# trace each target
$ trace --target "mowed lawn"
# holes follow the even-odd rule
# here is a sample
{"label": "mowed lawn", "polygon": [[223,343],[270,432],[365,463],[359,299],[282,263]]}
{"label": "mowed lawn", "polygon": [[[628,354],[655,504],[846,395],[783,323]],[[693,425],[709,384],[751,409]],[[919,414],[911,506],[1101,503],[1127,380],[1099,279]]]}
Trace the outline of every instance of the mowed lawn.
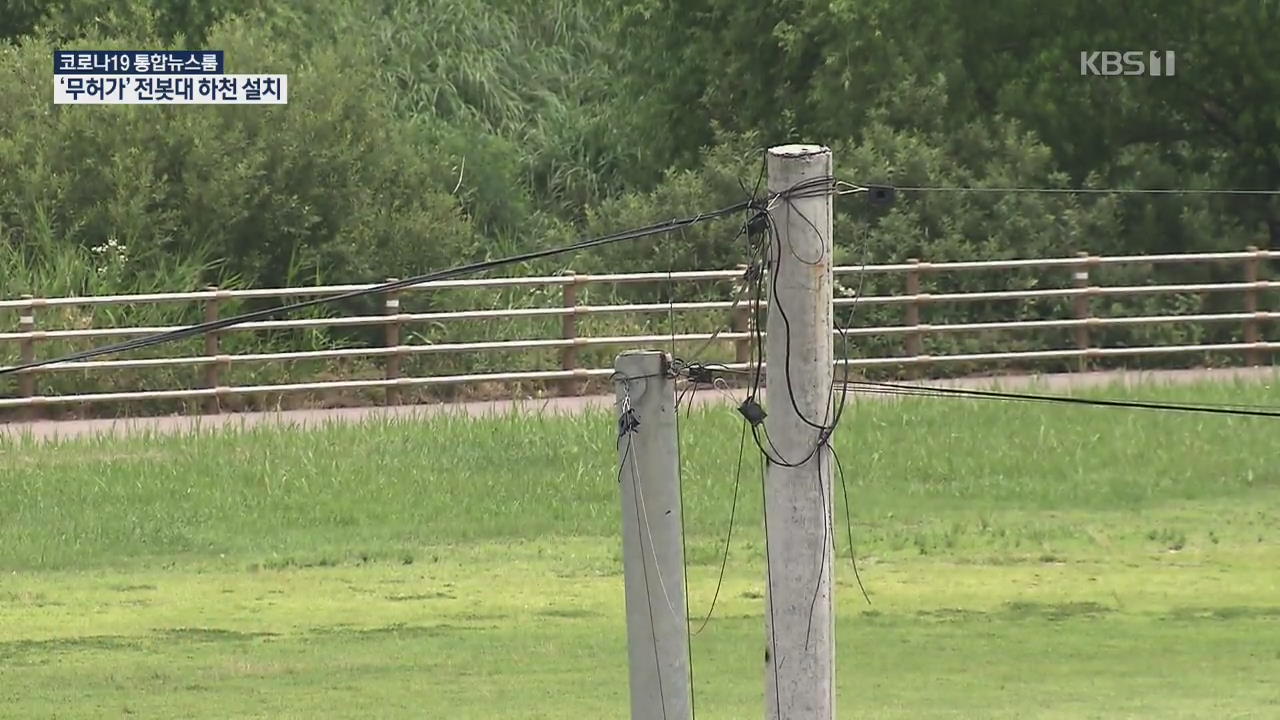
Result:
{"label": "mowed lawn", "polygon": [[[47,443],[0,438],[0,717],[625,718],[628,696],[613,417],[598,411],[584,415],[382,422],[299,431],[282,428]],[[847,474],[856,555],[872,603],[865,603],[851,573],[842,503],[837,506],[839,716],[855,718],[1280,718],[1280,420],[919,397],[852,405],[835,440]],[[749,718],[763,716],[764,577],[758,464],[751,454],[744,467],[726,575],[712,619],[693,641],[698,718]],[[740,425],[731,407],[712,407],[682,417],[690,593],[696,628],[715,591],[730,512]],[[1098,391],[1097,396],[1280,406],[1277,385],[1233,385]]]}

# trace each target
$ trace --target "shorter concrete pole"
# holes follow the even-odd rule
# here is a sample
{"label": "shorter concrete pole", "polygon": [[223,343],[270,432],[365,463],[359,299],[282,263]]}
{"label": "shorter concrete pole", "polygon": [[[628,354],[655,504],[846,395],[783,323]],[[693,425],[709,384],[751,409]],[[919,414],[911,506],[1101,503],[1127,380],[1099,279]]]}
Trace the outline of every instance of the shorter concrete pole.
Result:
{"label": "shorter concrete pole", "polygon": [[630,351],[617,356],[615,382],[619,415],[618,446],[620,459],[619,488],[621,497],[631,710],[631,720],[691,720],[691,704],[688,625],[684,591],[684,562],[675,405],[674,379],[668,375],[669,362],[666,354],[658,351]]}

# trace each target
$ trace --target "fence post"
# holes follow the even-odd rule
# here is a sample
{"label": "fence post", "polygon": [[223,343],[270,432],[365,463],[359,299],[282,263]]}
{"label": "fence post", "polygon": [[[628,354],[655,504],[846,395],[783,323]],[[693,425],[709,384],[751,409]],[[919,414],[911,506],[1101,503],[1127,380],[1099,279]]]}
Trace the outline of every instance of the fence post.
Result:
{"label": "fence post", "polygon": [[[737,306],[731,311],[731,329],[737,334],[750,333],[751,308],[749,294],[744,290],[741,294]],[[734,339],[735,357],[735,362],[742,364],[749,363],[751,359],[751,338]],[[744,276],[748,268],[747,264],[738,264],[735,269]]]}
{"label": "fence post", "polygon": [[[1081,262],[1075,266],[1073,277],[1073,286],[1078,289],[1085,289],[1089,287],[1090,279],[1090,255],[1086,252],[1078,252],[1077,256]],[[1073,296],[1073,315],[1078,320],[1086,320],[1091,317],[1091,303],[1087,293],[1081,293]],[[1087,325],[1083,323],[1076,326],[1074,334],[1076,347],[1080,350],[1087,351],[1090,346],[1090,333]],[[1087,355],[1082,354],[1078,360],[1078,371],[1083,372],[1088,371],[1090,364]]]}
{"label": "fence post", "polygon": [[[919,259],[911,258],[906,261],[911,266],[906,275],[906,293],[913,298],[905,307],[905,323],[909,326],[918,327],[921,321],[920,304],[917,298],[920,292]],[[923,334],[918,329],[907,333],[905,337],[905,350],[908,357],[914,358],[923,355]],[[906,373],[910,376],[919,375],[919,365],[913,362],[907,366]]]}
{"label": "fence post", "polygon": [[[770,267],[774,272],[769,295],[766,370],[769,404],[765,425],[775,461],[768,464],[764,497],[767,554],[765,691],[766,717],[770,720],[832,720],[836,717],[834,685],[835,644],[833,564],[832,457],[827,440],[833,407],[833,340],[832,194],[803,193],[777,203],[770,212],[780,240],[769,245]],[[833,176],[831,150],[818,145],[787,145],[770,148],[767,155],[768,191],[781,194],[806,182]]]}
{"label": "fence post", "polygon": [[[385,294],[383,312],[388,318],[385,327],[385,346],[394,349],[392,353],[386,356],[384,368],[384,379],[389,380],[396,380],[401,376],[402,366],[402,353],[398,350],[402,342],[400,315],[400,301],[398,291],[391,291]],[[397,405],[401,403],[402,397],[400,387],[389,385],[385,388],[384,405]],[[399,278],[388,277],[385,281],[389,283],[396,282]]]}
{"label": "fence post", "polygon": [[[213,295],[204,304],[204,322],[212,322],[218,320],[220,300],[217,294],[219,289],[216,285],[208,285],[205,290]],[[215,389],[219,387],[220,379],[220,363],[215,360],[204,366],[204,388]],[[204,334],[204,354],[209,357],[217,357],[220,353],[220,332],[212,331]],[[204,413],[209,414],[216,414],[220,412],[220,399],[216,393],[205,397],[204,403]]]}
{"label": "fence post", "polygon": [[624,575],[632,720],[690,720],[692,707],[687,609],[685,602],[684,559],[674,383],[665,353],[649,350],[623,352],[615,359],[615,380],[619,417],[617,442],[620,459],[619,484],[622,514]]}
{"label": "fence post", "polygon": [[[577,318],[576,310],[578,281],[575,273],[570,271],[566,273],[568,281],[562,285],[562,305],[569,311],[562,315],[562,324],[561,339],[573,342],[578,337]],[[561,370],[572,371],[577,369],[578,353],[577,344],[569,344],[561,348]],[[566,378],[560,384],[560,393],[566,396],[578,394],[577,381],[573,378]]]}
{"label": "fence post", "polygon": [[[26,333],[32,333],[36,331],[34,295],[29,294],[22,294],[21,299],[30,302],[19,309],[19,332]],[[32,398],[35,394],[36,371],[29,371],[19,374],[17,380],[19,398]],[[19,364],[27,364],[35,361],[35,338],[27,336],[21,339]],[[39,419],[41,412],[33,405],[29,405],[18,415],[24,419],[31,421]]]}
{"label": "fence post", "polygon": [[[1258,282],[1260,260],[1258,254],[1260,249],[1256,246],[1248,246],[1247,251],[1253,254],[1244,261],[1244,282],[1252,284],[1244,292],[1244,311],[1255,316],[1244,322],[1244,339],[1246,343],[1257,343],[1261,341],[1261,333],[1258,319],[1256,315],[1258,311],[1258,292],[1257,287],[1253,285]],[[1246,363],[1251,366],[1257,366],[1262,364],[1262,354],[1256,349],[1251,348],[1245,351]]]}

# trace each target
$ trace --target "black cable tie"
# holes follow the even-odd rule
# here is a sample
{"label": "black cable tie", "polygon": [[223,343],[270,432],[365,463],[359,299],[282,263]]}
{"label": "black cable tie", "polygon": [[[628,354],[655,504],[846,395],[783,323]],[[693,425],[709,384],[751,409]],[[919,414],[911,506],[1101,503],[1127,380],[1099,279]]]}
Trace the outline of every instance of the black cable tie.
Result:
{"label": "black cable tie", "polygon": [[640,421],[633,408],[628,408],[623,411],[619,417],[619,428],[618,437],[621,438],[628,434],[636,431],[640,425]]}
{"label": "black cable tie", "polygon": [[833,434],[835,429],[834,424],[829,426],[826,426],[821,429],[818,434],[818,445],[823,446],[828,445],[830,439]]}
{"label": "black cable tie", "polygon": [[687,365],[684,370],[688,380],[697,385],[713,385],[717,377],[711,368],[704,365],[695,363]]}

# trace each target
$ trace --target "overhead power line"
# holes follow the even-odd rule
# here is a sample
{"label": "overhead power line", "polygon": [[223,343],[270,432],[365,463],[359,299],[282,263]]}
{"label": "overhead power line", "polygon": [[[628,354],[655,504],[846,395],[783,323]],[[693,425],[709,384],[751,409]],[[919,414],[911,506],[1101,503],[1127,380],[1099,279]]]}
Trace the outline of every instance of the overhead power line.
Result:
{"label": "overhead power line", "polygon": [[847,392],[920,397],[955,397],[977,399],[1053,403],[1100,407],[1154,410],[1158,411],[1187,412],[1254,417],[1280,417],[1280,409],[1266,406],[1233,405],[1202,403],[1168,403],[1144,400],[1121,400],[985,390],[968,388],[956,388],[873,381],[847,381],[844,385]]}
{"label": "overhead power line", "polygon": [[1018,187],[916,186],[892,186],[901,191],[921,192],[992,193],[1076,194],[1117,194],[1172,195],[1280,196],[1280,189],[1207,189],[1185,188],[1064,188]]}
{"label": "overhead power line", "polygon": [[745,200],[720,209],[589,239],[568,245],[532,251],[507,257],[471,263],[347,292],[272,307],[150,335],[127,341],[98,347],[54,358],[0,368],[0,376],[58,363],[77,361],[134,350],[202,335],[245,323],[307,308],[365,296],[379,295],[426,282],[444,280],[486,271],[509,265],[561,255],[670,232],[751,209],[755,201]]}

